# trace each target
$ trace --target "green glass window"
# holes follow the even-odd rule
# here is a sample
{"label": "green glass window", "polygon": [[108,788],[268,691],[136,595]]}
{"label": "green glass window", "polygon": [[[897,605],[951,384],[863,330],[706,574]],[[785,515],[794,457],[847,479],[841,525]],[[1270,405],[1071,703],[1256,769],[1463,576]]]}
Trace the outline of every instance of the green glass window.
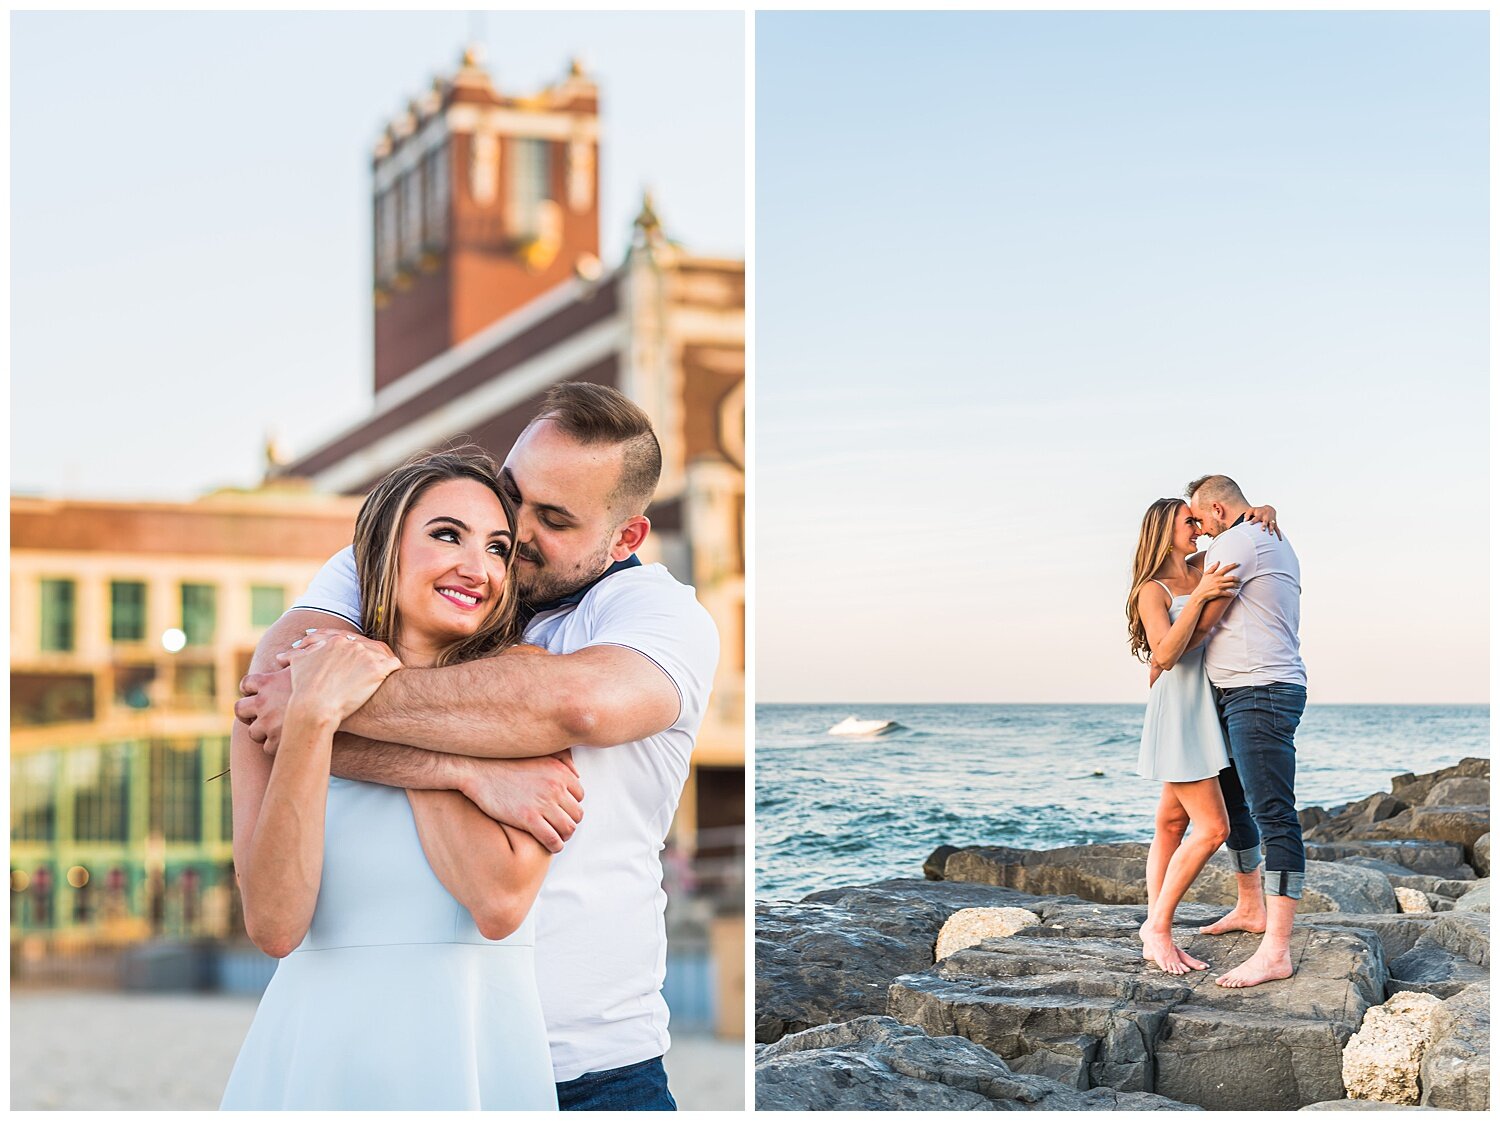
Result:
{"label": "green glass window", "polygon": [[215,706],[215,666],[187,663],[176,666],[176,703],[185,708],[211,711]]}
{"label": "green glass window", "polygon": [[257,585],[251,587],[251,624],[256,627],[268,626],[276,622],[284,611],[285,589],[279,586],[265,586]]}
{"label": "green glass window", "polygon": [[201,794],[203,783],[199,740],[184,741],[153,741],[149,754],[149,829],[153,832],[159,831],[167,842],[197,842],[201,840]]}
{"label": "green glass window", "polygon": [[181,604],[182,628],[189,646],[209,645],[213,642],[216,624],[216,589],[214,585],[191,584],[184,583],[181,587]]}
{"label": "green glass window", "polygon": [[124,842],[128,840],[128,811],[129,744],[117,744],[72,749],[68,758],[68,777],[74,799],[74,838],[81,842]]}
{"label": "green glass window", "polygon": [[52,652],[66,652],[74,650],[75,610],[75,582],[71,580],[54,580],[42,579],[41,584],[40,619],[41,623],[41,650]]}
{"label": "green glass window", "polygon": [[113,685],[115,704],[135,709],[146,709],[152,705],[152,693],[156,676],[156,667],[151,665],[143,666],[120,665],[115,668]]}
{"label": "green glass window", "polygon": [[55,817],[54,794],[54,779],[56,774],[57,756],[55,752],[47,751],[13,758],[11,766],[11,833],[13,841],[50,841],[54,839]]}
{"label": "green glass window", "polygon": [[143,642],[146,637],[146,586],[143,582],[129,581],[111,581],[111,639],[115,642]]}

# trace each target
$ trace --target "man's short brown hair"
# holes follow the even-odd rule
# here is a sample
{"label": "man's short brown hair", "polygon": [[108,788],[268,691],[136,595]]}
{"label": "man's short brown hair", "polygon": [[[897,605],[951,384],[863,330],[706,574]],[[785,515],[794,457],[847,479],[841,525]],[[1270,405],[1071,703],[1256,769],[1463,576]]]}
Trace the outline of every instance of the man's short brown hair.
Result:
{"label": "man's short brown hair", "polygon": [[610,387],[588,382],[568,382],[554,385],[549,389],[540,412],[532,423],[548,420],[575,441],[585,446],[602,445],[618,446],[621,450],[621,473],[609,502],[625,516],[641,515],[650,503],[660,479],[662,460],[660,447],[648,415],[625,395]]}
{"label": "man's short brown hair", "polygon": [[1211,474],[1197,478],[1188,484],[1185,491],[1187,499],[1191,502],[1200,489],[1204,491],[1206,499],[1225,505],[1249,505],[1236,481],[1225,475]]}

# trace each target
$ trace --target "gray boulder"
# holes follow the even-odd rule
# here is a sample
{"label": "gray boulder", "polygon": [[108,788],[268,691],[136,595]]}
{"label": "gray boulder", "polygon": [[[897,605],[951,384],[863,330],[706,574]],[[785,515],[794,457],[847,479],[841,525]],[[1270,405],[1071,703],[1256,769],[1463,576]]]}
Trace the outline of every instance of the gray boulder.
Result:
{"label": "gray boulder", "polygon": [[1449,842],[1463,845],[1465,853],[1464,860],[1472,865],[1475,859],[1474,846],[1478,840],[1489,832],[1489,809],[1487,803],[1461,806],[1415,806],[1371,826],[1361,836],[1370,839],[1408,839]]}
{"label": "gray boulder", "polygon": [[1381,947],[1382,962],[1390,962],[1411,950],[1420,939],[1441,917],[1435,913],[1412,913],[1367,915],[1332,912],[1303,915],[1299,913],[1296,919],[1296,925],[1329,929],[1342,929],[1357,932],[1375,939]]}
{"label": "gray boulder", "polygon": [[1410,950],[1391,961],[1391,977],[1386,983],[1386,992],[1393,996],[1399,992],[1425,992],[1442,999],[1457,995],[1472,984],[1483,983],[1490,978],[1490,940],[1487,929],[1483,932],[1472,924],[1444,920],[1433,923]]}
{"label": "gray boulder", "polygon": [[1488,914],[1466,913],[1454,913],[1440,916],[1418,941],[1425,939],[1477,965],[1487,969],[1490,963],[1490,923]]}
{"label": "gray boulder", "polygon": [[1329,819],[1332,815],[1322,807],[1312,806],[1303,808],[1297,812],[1299,826],[1305,831]]}
{"label": "gray boulder", "polygon": [[1292,936],[1297,972],[1292,979],[1245,990],[1223,989],[1212,978],[1252,953],[1259,937],[1242,933],[1213,938],[1182,931],[1180,945],[1213,965],[1212,970],[1173,977],[1144,962],[1132,934],[1145,915],[1142,907],[1059,904],[1043,908],[1043,924],[954,953],[935,967],[898,978],[890,989],[889,1014],[934,1035],[958,1034],[998,1053],[1015,1072],[1039,1075],[1082,1089],[1103,1086],[1123,1091],[1156,1093],[1211,1109],[1290,1109],[1342,1095],[1341,1051],[1368,1007],[1385,999],[1381,943],[1373,933],[1347,928],[1298,927]]}
{"label": "gray boulder", "polygon": [[1358,858],[1362,861],[1372,860],[1406,869],[1411,874],[1426,875],[1447,879],[1465,880],[1474,878],[1474,872],[1465,862],[1464,845],[1442,841],[1385,840],[1365,840],[1326,841],[1305,840],[1305,851],[1309,861],[1348,862]]}
{"label": "gray boulder", "polygon": [[1489,852],[1489,835],[1487,832],[1473,844],[1473,868],[1480,877],[1488,877],[1490,869]]}
{"label": "gray boulder", "polygon": [[1476,984],[1447,999],[1434,1014],[1435,1035],[1424,1054],[1421,1067],[1422,1105],[1440,1109],[1489,1110],[1489,1010],[1487,985]]}
{"label": "gray boulder", "polygon": [[1392,778],[1392,795],[1412,806],[1424,803],[1433,788],[1445,780],[1455,778],[1480,778],[1488,780],[1490,773],[1490,761],[1486,758],[1469,757],[1455,765],[1422,775],[1404,774]]}
{"label": "gray boulder", "polygon": [[1472,889],[1459,898],[1453,905],[1453,910],[1489,914],[1489,878],[1484,879],[1476,882]]}
{"label": "gray boulder", "polygon": [[1488,778],[1472,777],[1451,777],[1442,780],[1435,784],[1421,803],[1425,806],[1453,806],[1488,805],[1490,801],[1490,786]]}
{"label": "gray boulder", "polygon": [[[1028,850],[1003,847],[967,847],[948,856],[944,866],[945,880],[991,884],[1039,895],[1071,895],[1104,904],[1134,904],[1146,902],[1145,874],[1148,845],[1133,843],[1068,847],[1049,850]],[[1300,912],[1351,911],[1361,913],[1396,912],[1398,908],[1393,889],[1384,875],[1367,868],[1321,861],[1309,861]],[[1185,896],[1185,901],[1232,906],[1238,889],[1229,856],[1221,850],[1209,862]]]}
{"label": "gray boulder", "polygon": [[[1475,883],[1471,870],[1465,865],[1457,866],[1454,870],[1462,869],[1462,873],[1453,877],[1421,873],[1388,860],[1361,855],[1348,855],[1338,858],[1338,862],[1346,865],[1367,868],[1384,874],[1393,887],[1406,887],[1455,899],[1472,889]],[[1324,847],[1309,844],[1308,848]],[[1328,859],[1325,855],[1317,859]]]}
{"label": "gray boulder", "polygon": [[931,1037],[917,1028],[883,1017],[862,1017],[851,1021],[808,1029],[761,1048],[756,1056],[756,1111],[821,1110],[1186,1110],[1194,1107],[1151,1094],[1123,1093],[1104,1088],[1081,1091],[1042,1077],[1014,1072],[995,1054],[967,1040],[954,1037]]}
{"label": "gray boulder", "polygon": [[1346,806],[1309,827],[1304,824],[1304,839],[1337,841],[1356,835],[1362,835],[1368,828],[1409,808],[1409,803],[1389,794],[1378,793]]}
{"label": "gray boulder", "polygon": [[757,904],[755,928],[755,986],[756,1040],[765,1044],[811,1026],[885,1011],[887,987],[895,976],[932,965],[934,945],[944,922],[956,911],[970,907],[1008,906],[1037,907],[1041,901],[1013,891],[971,884],[900,880],[865,887],[816,892],[799,903]]}
{"label": "gray boulder", "polygon": [[939,881],[944,879],[944,869],[947,858],[959,850],[953,845],[940,845],[926,860],[923,867],[924,879]]}

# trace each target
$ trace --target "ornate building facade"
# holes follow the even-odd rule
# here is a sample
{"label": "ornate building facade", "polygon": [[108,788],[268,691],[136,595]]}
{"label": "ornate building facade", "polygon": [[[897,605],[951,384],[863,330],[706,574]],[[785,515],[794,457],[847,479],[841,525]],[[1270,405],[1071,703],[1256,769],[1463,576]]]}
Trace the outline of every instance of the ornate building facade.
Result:
{"label": "ornate building facade", "polygon": [[351,531],[359,501],[284,487],[255,492],[221,492],[187,504],[11,499],[11,927],[26,951],[60,941],[128,942],[153,934],[224,937],[240,932],[233,884],[229,780],[213,778],[228,768],[228,712],[259,637]]}
{"label": "ornate building facade", "polygon": [[383,131],[372,156],[374,353],[373,400],[370,413],[280,469],[326,492],[358,495],[415,453],[470,440],[502,460],[552,383],[580,379],[617,387],[650,414],[663,448],[663,477],[649,514],[653,528],[641,558],[662,563],[697,592],[719,626],[723,655],[678,821],[681,836],[744,826],[744,262],[692,255],[667,237],[649,199],[643,201],[623,262],[609,269],[599,261],[599,90],[576,63],[558,84],[525,96],[500,93],[472,49],[451,78],[439,80]]}

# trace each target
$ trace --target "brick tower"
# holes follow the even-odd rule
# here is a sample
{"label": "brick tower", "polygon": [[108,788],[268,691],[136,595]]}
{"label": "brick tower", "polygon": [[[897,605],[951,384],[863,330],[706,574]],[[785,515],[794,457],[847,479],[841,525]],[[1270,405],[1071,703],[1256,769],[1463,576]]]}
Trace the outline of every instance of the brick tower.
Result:
{"label": "brick tower", "polygon": [[452,79],[440,79],[384,130],[373,155],[375,386],[377,393],[426,361],[446,351],[570,277],[599,275],[598,154],[598,89],[575,61],[564,80],[528,97],[498,93],[475,48],[470,47]]}

